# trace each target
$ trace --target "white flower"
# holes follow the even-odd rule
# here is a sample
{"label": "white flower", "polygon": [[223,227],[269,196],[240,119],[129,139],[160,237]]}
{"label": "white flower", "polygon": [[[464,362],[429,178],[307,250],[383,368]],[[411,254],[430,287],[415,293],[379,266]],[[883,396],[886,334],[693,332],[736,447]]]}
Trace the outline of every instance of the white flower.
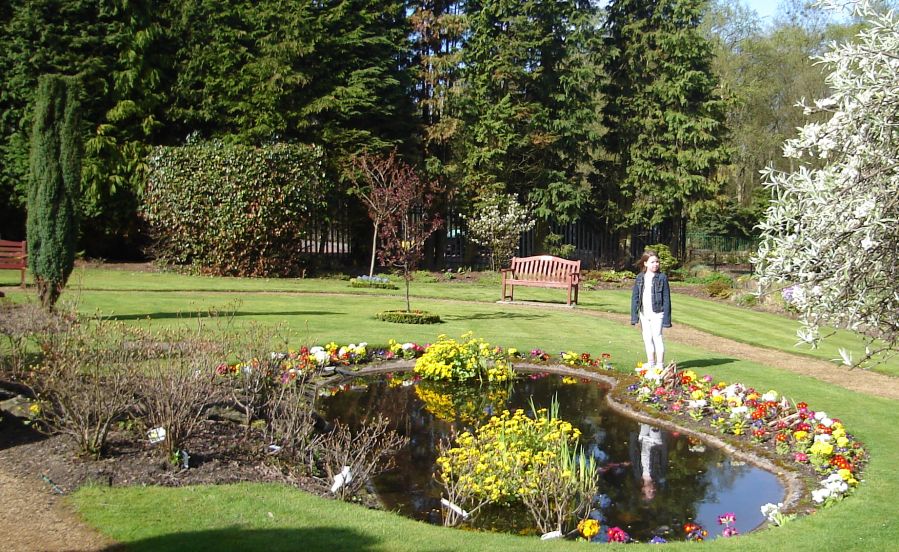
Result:
{"label": "white flower", "polygon": [[772,390],[762,395],[761,399],[766,402],[772,402],[777,400],[777,392],[773,390]]}
{"label": "white flower", "polygon": [[772,503],[767,503],[760,507],[761,514],[766,517],[770,522],[776,522],[776,515],[780,513],[781,508],[783,507],[783,503],[774,504]]}
{"label": "white flower", "polygon": [[693,409],[699,409],[704,408],[707,404],[706,400],[701,399],[699,400],[688,400],[687,403],[688,408]]}
{"label": "white flower", "polygon": [[401,348],[405,351],[408,351],[414,348],[415,346],[413,343],[409,342],[405,343],[404,343]]}
{"label": "white flower", "polygon": [[825,499],[831,495],[831,492],[827,489],[823,488],[812,491],[812,498],[815,503],[822,503]]}
{"label": "white flower", "polygon": [[735,407],[731,409],[730,414],[730,418],[747,417],[748,415],[748,406],[738,406],[740,407]]}
{"label": "white flower", "polygon": [[860,244],[863,250],[868,251],[878,244],[876,242],[868,237],[866,237],[861,240],[861,244]]}

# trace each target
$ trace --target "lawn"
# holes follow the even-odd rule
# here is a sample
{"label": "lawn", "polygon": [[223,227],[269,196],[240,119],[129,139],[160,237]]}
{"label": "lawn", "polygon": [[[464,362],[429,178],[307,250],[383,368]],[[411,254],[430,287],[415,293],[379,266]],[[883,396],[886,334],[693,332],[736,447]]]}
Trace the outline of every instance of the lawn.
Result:
{"label": "lawn", "polygon": [[[539,347],[551,352],[566,350],[611,353],[618,369],[627,370],[643,355],[639,332],[628,325],[585,314],[582,310],[627,311],[628,291],[583,292],[579,309],[495,304],[499,285],[413,282],[413,307],[440,313],[445,323],[435,326],[398,325],[375,321],[371,315],[378,310],[403,307],[402,291],[354,290],[341,280],[260,280],[215,278],[95,269],[78,269],[64,297],[75,300],[81,313],[106,315],[135,324],[172,325],[205,318],[210,307],[232,312],[235,331],[247,323],[284,324],[293,331],[295,345],[327,341],[384,343],[391,338],[427,343],[442,333],[456,337],[469,330],[492,343],[524,349]],[[230,486],[174,488],[84,488],[71,498],[87,521],[134,550],[282,550],[300,548],[311,550],[395,550],[574,549],[583,544],[566,542],[540,543],[531,538],[448,530],[334,501],[328,501],[279,485],[243,484]],[[669,343],[670,358],[727,381],[740,381],[764,389],[773,388],[841,419],[870,449],[871,461],[861,488],[843,503],[786,525],[704,545],[716,550],[800,550],[804,549],[891,550],[899,540],[899,508],[893,498],[899,493],[899,433],[895,432],[897,402],[864,395],[770,367]],[[674,299],[675,323],[688,324],[727,338],[793,352],[796,321],[768,314],[677,294]],[[563,301],[556,290],[525,290],[521,298]],[[695,545],[688,543],[665,545],[677,549]],[[7,285],[8,275],[0,272],[0,285]],[[11,290],[13,300],[21,300],[22,292]],[[819,358],[833,358],[820,351],[811,353]]]}

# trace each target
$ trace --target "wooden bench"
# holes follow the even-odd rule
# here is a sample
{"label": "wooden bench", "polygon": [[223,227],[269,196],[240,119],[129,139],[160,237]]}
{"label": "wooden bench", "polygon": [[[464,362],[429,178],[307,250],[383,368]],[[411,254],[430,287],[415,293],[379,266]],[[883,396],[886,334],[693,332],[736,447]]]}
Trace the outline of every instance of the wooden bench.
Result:
{"label": "wooden bench", "polygon": [[25,287],[25,274],[27,267],[27,250],[25,241],[18,241],[0,240],[0,269],[5,270],[21,270],[21,286]]}
{"label": "wooden bench", "polygon": [[[513,300],[514,286],[522,286],[552,288],[567,288],[568,292],[567,304],[571,306],[572,302],[577,303],[581,264],[581,260],[568,260],[548,255],[528,257],[513,257],[510,268],[501,270],[502,276],[502,300]],[[509,286],[509,293],[505,292]]]}

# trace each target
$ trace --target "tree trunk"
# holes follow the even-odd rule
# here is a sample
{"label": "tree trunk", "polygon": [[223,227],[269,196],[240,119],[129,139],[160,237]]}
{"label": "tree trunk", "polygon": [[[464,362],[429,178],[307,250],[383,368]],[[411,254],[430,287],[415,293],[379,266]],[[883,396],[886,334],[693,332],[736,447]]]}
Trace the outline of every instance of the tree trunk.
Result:
{"label": "tree trunk", "polygon": [[379,226],[378,221],[373,223],[374,228],[372,242],[372,248],[370,264],[369,277],[373,276],[373,272],[375,263],[376,253],[376,247],[378,230]]}

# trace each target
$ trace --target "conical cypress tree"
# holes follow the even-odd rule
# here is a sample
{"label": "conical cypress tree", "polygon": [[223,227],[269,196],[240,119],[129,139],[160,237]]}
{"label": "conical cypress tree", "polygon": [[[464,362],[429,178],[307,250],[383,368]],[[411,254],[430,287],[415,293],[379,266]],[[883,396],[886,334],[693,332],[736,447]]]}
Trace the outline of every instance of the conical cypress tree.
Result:
{"label": "conical cypress tree", "polygon": [[79,98],[79,85],[74,78],[46,74],[39,79],[31,141],[30,161],[31,177],[28,196],[27,236],[29,247],[28,264],[35,280],[40,300],[44,307],[52,310],[74,266],[77,226],[76,195],[80,187],[82,147],[81,135],[78,129],[80,117]]}

